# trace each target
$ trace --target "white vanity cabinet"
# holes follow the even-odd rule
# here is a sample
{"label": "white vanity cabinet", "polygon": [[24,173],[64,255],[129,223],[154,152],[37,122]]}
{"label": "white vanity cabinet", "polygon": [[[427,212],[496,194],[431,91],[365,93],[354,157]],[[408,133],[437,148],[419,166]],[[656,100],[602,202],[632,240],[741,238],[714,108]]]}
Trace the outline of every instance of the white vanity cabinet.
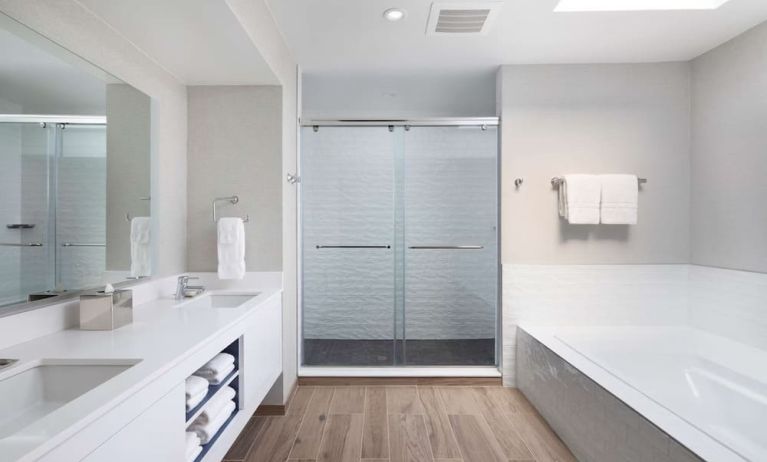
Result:
{"label": "white vanity cabinet", "polygon": [[279,298],[265,304],[257,322],[253,322],[246,328],[241,345],[241,357],[242,369],[241,374],[242,408],[252,412],[258,407],[280,374],[282,367],[282,334],[281,300]]}

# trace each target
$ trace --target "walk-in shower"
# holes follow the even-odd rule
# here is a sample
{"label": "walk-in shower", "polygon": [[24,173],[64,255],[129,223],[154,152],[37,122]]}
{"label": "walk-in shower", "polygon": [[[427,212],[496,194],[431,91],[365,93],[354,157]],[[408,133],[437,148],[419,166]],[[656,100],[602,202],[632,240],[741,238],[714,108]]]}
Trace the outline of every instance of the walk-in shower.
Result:
{"label": "walk-in shower", "polygon": [[307,121],[302,128],[300,178],[301,244],[302,366],[493,366],[497,364],[498,296],[498,120],[492,119],[393,121]]}
{"label": "walk-in shower", "polygon": [[64,289],[92,286],[99,283],[105,266],[106,202],[106,117],[0,115],[0,216],[4,221],[0,224],[0,306],[43,298]]}

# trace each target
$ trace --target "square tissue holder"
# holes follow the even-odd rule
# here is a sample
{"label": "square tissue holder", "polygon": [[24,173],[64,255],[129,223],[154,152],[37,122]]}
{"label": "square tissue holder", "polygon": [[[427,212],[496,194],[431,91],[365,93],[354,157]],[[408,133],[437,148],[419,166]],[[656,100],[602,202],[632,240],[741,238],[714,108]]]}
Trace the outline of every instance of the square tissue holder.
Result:
{"label": "square tissue holder", "polygon": [[85,330],[111,330],[119,328],[132,322],[133,318],[132,295],[132,290],[115,290],[111,293],[107,293],[103,291],[97,291],[80,294],[79,323],[80,329]]}

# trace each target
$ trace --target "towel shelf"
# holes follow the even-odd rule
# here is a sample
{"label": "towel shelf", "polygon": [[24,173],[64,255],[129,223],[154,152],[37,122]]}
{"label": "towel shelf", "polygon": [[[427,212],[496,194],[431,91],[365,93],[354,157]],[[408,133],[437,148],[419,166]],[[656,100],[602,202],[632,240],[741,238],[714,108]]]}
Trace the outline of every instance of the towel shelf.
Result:
{"label": "towel shelf", "polygon": [[[554,177],[551,179],[551,183],[554,188],[558,188],[560,185],[564,183],[564,178],[562,177]],[[638,185],[646,184],[649,180],[646,178],[638,177]]]}

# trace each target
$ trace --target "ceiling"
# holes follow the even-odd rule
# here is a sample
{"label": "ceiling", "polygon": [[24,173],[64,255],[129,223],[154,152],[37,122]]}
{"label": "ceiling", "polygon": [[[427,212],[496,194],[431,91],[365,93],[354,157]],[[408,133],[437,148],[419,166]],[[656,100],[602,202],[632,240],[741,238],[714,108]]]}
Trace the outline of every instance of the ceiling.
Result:
{"label": "ceiling", "polygon": [[275,85],[279,82],[224,0],[78,0],[85,6],[110,25],[183,83],[187,85]]}
{"label": "ceiling", "polygon": [[105,114],[106,82],[80,67],[75,65],[4,29],[0,25],[0,101],[4,100],[0,111],[6,113],[92,115]]}
{"label": "ceiling", "polygon": [[[346,72],[373,73],[387,72],[491,70],[502,64],[653,62],[690,60],[767,19],[767,0],[731,0],[716,11],[697,11],[553,13],[557,0],[506,0],[494,26],[487,36],[434,36],[425,34],[431,0],[267,0],[290,49],[306,74]],[[392,7],[404,8],[408,15],[400,22],[388,22],[382,18],[383,11]]]}

